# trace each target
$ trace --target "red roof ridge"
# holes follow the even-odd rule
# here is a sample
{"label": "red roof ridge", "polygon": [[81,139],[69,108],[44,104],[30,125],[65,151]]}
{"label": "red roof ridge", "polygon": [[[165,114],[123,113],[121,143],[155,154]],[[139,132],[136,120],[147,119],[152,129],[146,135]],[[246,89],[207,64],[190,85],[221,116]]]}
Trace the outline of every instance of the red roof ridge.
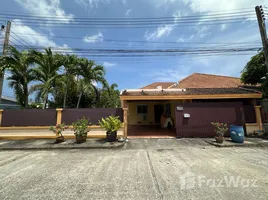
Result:
{"label": "red roof ridge", "polygon": [[228,78],[241,79],[239,77],[235,77],[223,75],[212,74],[200,73],[194,73],[190,75],[183,79],[179,81],[179,83],[182,82],[195,75],[201,75],[212,76],[223,77]]}
{"label": "red roof ridge", "polygon": [[190,75],[181,80],[178,81],[178,83],[179,83],[186,80],[196,74],[197,74],[199,73],[194,73]]}

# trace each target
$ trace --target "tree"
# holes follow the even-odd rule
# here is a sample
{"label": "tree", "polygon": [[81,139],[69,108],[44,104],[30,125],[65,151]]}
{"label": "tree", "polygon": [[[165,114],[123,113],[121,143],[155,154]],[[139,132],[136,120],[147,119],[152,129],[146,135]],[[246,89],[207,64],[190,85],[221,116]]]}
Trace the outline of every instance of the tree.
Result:
{"label": "tree", "polygon": [[268,73],[267,68],[265,64],[265,59],[264,54],[265,53],[261,52],[259,53],[251,58],[251,59],[247,64],[243,70],[242,73],[241,77],[241,81],[246,84],[257,85],[255,84],[260,84],[263,82],[261,78],[266,77],[267,71]]}
{"label": "tree", "polygon": [[[47,105],[49,93],[51,93],[56,84],[60,84],[59,79],[62,75],[58,73],[63,63],[62,55],[60,54],[56,54],[54,55],[51,50],[51,48],[47,48],[44,53],[34,50],[31,51],[31,56],[33,60],[37,65],[37,67],[33,69],[36,79],[39,83],[31,87],[31,92],[37,92],[36,100],[37,99],[42,99],[43,101],[43,109],[46,108],[46,103]],[[57,80],[58,82],[55,81]]]}
{"label": "tree", "polygon": [[97,103],[97,107],[100,108],[115,108],[120,107],[120,100],[119,95],[120,97],[120,91],[117,89],[115,89],[119,86],[116,84],[112,84],[112,85],[107,87],[103,87],[100,91],[100,99]]}
{"label": "tree", "polygon": [[79,78],[83,80],[81,81],[80,82],[80,86],[79,88],[80,92],[79,97],[77,103],[77,108],[79,108],[80,102],[83,94],[84,94],[90,91],[94,92],[96,96],[95,101],[94,103],[98,101],[99,97],[99,92],[96,86],[99,82],[100,83],[105,87],[106,86],[108,86],[108,84],[104,77],[105,76],[105,72],[104,67],[100,65],[95,65],[97,64],[93,61],[89,61],[86,59],[83,58],[79,59],[79,66],[77,70],[78,79]]}
{"label": "tree", "polygon": [[256,55],[252,57],[243,70],[242,73],[241,77],[241,81],[245,84],[249,84],[254,85],[261,84],[262,91],[264,99],[268,97],[268,87],[267,89],[268,83],[268,78],[267,74],[268,72],[265,62],[264,52],[261,52]]}
{"label": "tree", "polygon": [[32,61],[32,60],[27,51],[21,51],[23,52],[18,51],[15,47],[11,46],[9,48],[9,55],[4,57],[1,57],[0,62],[2,69],[7,69],[11,75],[6,79],[10,81],[9,86],[14,89],[14,91],[17,101],[22,107],[27,108],[28,108],[28,102],[29,90],[28,86],[31,81],[34,80],[33,68],[31,67]]}
{"label": "tree", "polygon": [[79,60],[77,56],[75,55],[67,55],[65,56],[64,57],[64,63],[65,71],[63,83],[64,83],[65,89],[63,103],[63,108],[67,107],[66,106],[67,95],[70,84],[74,84],[74,77],[76,73],[76,68],[79,63]]}

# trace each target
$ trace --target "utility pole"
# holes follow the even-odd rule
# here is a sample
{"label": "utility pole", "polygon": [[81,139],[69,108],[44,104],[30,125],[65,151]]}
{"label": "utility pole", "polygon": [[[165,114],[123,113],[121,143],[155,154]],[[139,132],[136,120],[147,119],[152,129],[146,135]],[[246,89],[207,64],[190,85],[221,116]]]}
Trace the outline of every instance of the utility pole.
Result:
{"label": "utility pole", "polygon": [[265,61],[267,69],[268,69],[268,42],[266,29],[265,22],[265,17],[262,6],[256,6],[255,9],[256,13],[259,26],[261,38],[262,39],[263,49],[265,57]]}
{"label": "utility pole", "polygon": [[[9,20],[7,23],[5,35],[3,49],[3,54],[1,55],[5,56],[9,45],[9,39],[10,35],[11,23]],[[0,103],[1,105],[2,93],[3,89],[4,75],[4,70],[2,74],[0,74]]]}

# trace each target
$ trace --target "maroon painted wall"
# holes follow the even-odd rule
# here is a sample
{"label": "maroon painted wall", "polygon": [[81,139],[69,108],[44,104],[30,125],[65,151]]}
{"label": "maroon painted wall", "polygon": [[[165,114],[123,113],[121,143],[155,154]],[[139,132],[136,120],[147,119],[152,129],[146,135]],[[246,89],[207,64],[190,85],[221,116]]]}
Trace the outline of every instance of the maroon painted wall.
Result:
{"label": "maroon painted wall", "polygon": [[244,105],[243,108],[244,109],[245,123],[256,123],[256,116],[255,109],[254,105]]}
{"label": "maroon painted wall", "polygon": [[[219,122],[226,123],[229,125],[233,124],[245,126],[244,118],[243,107],[242,103],[231,103],[225,102],[227,103],[187,103],[183,104],[183,111],[176,111],[176,127],[177,137],[211,137],[215,136],[215,132],[214,128],[211,124],[211,122]],[[184,112],[190,114],[189,120],[183,117]]]}
{"label": "maroon painted wall", "polygon": [[121,108],[95,108],[91,109],[63,109],[62,118],[62,122],[68,125],[70,125],[77,120],[82,118],[84,117],[89,120],[92,125],[97,125],[99,120],[102,118],[104,118],[110,116],[110,115],[119,116],[121,121],[123,121],[123,109]]}
{"label": "maroon painted wall", "polygon": [[55,125],[56,123],[56,110],[54,109],[49,109],[43,110],[39,109],[35,109],[15,110],[10,110],[8,109],[3,111],[2,121],[2,125],[0,125],[4,127],[17,126],[46,126]]}

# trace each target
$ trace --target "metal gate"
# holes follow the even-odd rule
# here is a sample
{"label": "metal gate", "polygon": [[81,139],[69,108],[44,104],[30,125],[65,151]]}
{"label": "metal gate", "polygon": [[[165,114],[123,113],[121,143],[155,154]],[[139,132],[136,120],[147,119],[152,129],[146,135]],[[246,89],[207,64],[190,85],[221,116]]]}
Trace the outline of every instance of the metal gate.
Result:
{"label": "metal gate", "polygon": [[176,129],[177,137],[211,137],[215,136],[214,128],[211,124],[211,122],[217,122],[226,123],[229,125],[233,124],[243,126],[245,125],[243,109],[243,106],[241,102],[234,103],[223,102],[225,103],[186,103],[182,105],[178,105],[176,108]]}

